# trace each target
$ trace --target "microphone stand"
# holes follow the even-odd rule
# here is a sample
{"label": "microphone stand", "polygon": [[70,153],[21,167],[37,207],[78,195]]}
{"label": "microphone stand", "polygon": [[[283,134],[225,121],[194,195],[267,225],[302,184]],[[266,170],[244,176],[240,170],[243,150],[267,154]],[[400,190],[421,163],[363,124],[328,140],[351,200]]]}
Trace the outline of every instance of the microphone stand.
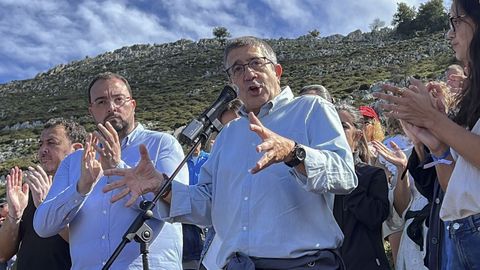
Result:
{"label": "microphone stand", "polygon": [[163,193],[167,190],[168,187],[184,165],[193,153],[193,152],[200,143],[207,140],[212,132],[215,131],[219,132],[223,126],[219,121],[214,121],[209,125],[208,125],[198,137],[193,146],[188,153],[180,163],[171,176],[167,180],[158,193],[154,197],[152,201],[145,200],[140,203],[140,207],[142,210],[135,219],[122,237],[122,240],[103,267],[102,270],[106,270],[110,268],[113,263],[127,244],[133,240],[140,243],[140,252],[142,255],[143,270],[149,270],[148,257],[149,250],[148,249],[153,233],[153,231],[145,222],[153,217],[153,209]]}

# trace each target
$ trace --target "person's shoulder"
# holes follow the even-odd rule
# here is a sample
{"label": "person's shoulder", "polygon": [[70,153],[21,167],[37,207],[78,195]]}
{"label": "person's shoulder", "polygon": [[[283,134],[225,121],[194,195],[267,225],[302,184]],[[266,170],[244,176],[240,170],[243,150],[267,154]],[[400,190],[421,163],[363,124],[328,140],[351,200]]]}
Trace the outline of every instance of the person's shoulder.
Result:
{"label": "person's shoulder", "polygon": [[144,129],[143,132],[144,137],[153,140],[158,140],[173,141],[177,141],[175,137],[172,135],[166,132],[157,131],[146,129]]}
{"label": "person's shoulder", "polygon": [[379,174],[381,175],[385,175],[386,178],[386,175],[384,169],[379,167],[370,165],[365,163],[360,163],[355,166],[355,171],[356,171],[358,176],[371,176]]}
{"label": "person's shoulder", "polygon": [[294,98],[291,102],[292,105],[296,107],[307,108],[325,110],[335,110],[334,105],[330,102],[319,96],[313,95],[302,95],[304,96],[299,96]]}
{"label": "person's shoulder", "polygon": [[64,159],[66,161],[76,160],[82,157],[83,156],[83,152],[84,150],[85,149],[81,148],[79,149],[78,149],[66,156]]}
{"label": "person's shoulder", "polygon": [[60,166],[62,168],[73,168],[77,166],[80,166],[80,161],[82,160],[83,154],[83,148],[80,148],[69,154],[61,161]]}

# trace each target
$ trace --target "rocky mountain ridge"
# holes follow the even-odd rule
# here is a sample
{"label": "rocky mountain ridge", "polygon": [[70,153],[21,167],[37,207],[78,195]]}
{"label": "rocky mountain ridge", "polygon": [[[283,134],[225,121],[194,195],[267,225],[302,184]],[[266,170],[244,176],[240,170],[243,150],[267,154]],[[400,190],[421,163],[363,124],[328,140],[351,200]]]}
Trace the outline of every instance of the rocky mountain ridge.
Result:
{"label": "rocky mountain ridge", "polygon": [[[223,71],[222,58],[223,43],[216,39],[205,39],[194,41],[182,39],[172,43],[135,45],[104,53],[94,57],[59,65],[30,79],[0,85],[1,106],[0,111],[0,174],[5,174],[8,168],[16,164],[25,166],[34,160],[35,142],[43,123],[50,118],[60,116],[76,119],[91,130],[92,123],[87,110],[86,89],[91,78],[99,72],[113,71],[124,75],[131,84],[137,104],[137,118],[152,129],[167,131],[182,125],[205,109],[216,97],[227,79]],[[337,35],[321,38],[315,38],[308,35],[293,39],[272,39],[268,41],[277,53],[279,62],[284,66],[282,85],[289,85],[297,92],[303,85],[320,83],[324,85],[338,98],[346,98],[363,103],[369,100],[364,99],[373,83],[386,80],[401,81],[405,76],[414,75],[424,78],[435,78],[441,75],[446,66],[452,61],[452,54],[442,32],[405,40],[396,39],[390,30],[363,33],[358,30],[346,36]]]}

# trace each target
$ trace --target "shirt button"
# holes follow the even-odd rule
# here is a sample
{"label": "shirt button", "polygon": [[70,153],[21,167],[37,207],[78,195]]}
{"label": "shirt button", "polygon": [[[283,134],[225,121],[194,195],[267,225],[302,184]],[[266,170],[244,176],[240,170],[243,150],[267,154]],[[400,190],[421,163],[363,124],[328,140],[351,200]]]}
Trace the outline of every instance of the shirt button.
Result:
{"label": "shirt button", "polygon": [[459,229],[460,225],[459,223],[454,223],[453,226],[454,231],[455,230]]}
{"label": "shirt button", "polygon": [[244,225],[243,230],[246,231],[247,229],[246,225],[245,227]]}
{"label": "shirt button", "polygon": [[246,202],[249,198],[248,197],[244,197],[244,199]]}
{"label": "shirt button", "polygon": [[435,201],[436,204],[440,204],[440,199],[438,198],[436,198]]}
{"label": "shirt button", "polygon": [[74,203],[78,203],[78,200],[74,200]]}
{"label": "shirt button", "polygon": [[438,242],[437,238],[436,237],[432,237],[431,242],[433,244],[437,244]]}
{"label": "shirt button", "polygon": [[104,240],[106,238],[105,235],[102,235],[101,239],[102,238]]}
{"label": "shirt button", "polygon": [[106,215],[108,213],[106,212],[108,211],[104,210],[101,212]]}

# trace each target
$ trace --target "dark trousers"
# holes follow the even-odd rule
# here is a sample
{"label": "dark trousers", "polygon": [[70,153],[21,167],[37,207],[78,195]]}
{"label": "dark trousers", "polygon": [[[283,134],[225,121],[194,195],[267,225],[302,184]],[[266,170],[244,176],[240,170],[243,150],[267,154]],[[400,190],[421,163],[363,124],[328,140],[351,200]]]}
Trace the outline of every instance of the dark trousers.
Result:
{"label": "dark trousers", "polygon": [[230,260],[225,268],[227,270],[301,270],[341,270],[345,269],[343,262],[337,250],[321,250],[314,254],[292,259],[279,259],[257,258],[252,258],[240,253],[238,253]]}

